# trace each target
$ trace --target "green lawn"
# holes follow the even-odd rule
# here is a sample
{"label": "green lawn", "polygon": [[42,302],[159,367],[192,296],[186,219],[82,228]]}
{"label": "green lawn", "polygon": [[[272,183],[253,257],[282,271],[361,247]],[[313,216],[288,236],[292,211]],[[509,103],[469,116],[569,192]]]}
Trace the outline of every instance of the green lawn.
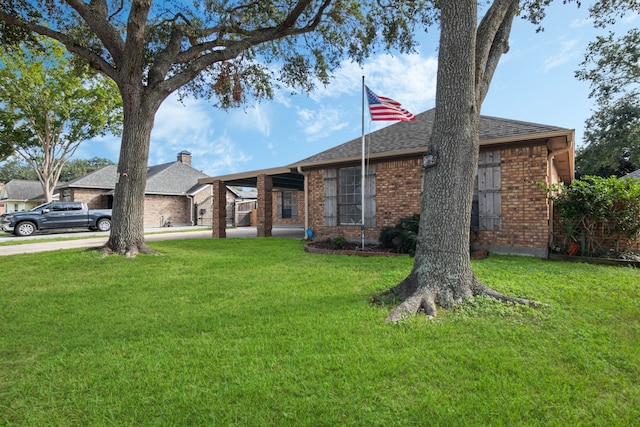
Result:
{"label": "green lawn", "polygon": [[410,270],[412,258],[330,256],[305,253],[299,241],[284,239],[194,240],[151,242],[164,256],[100,257],[96,252],[76,250],[2,257],[0,296],[0,424],[23,426],[473,426],[579,425],[610,426],[639,425],[640,415],[640,273],[637,269],[550,262],[532,258],[491,256],[473,264],[477,276],[502,292],[543,302],[543,309],[513,308],[481,298],[452,312],[441,310],[433,322],[421,317],[396,326],[382,323],[391,308],[370,305],[371,297],[401,280]]}

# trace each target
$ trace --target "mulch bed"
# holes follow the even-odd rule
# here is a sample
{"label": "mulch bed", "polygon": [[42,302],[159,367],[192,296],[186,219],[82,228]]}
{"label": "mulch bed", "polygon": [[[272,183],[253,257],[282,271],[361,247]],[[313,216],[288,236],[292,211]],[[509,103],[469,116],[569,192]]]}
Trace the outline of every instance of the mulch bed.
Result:
{"label": "mulch bed", "polygon": [[[405,253],[397,253],[391,248],[386,248],[378,244],[365,244],[364,249],[359,244],[347,241],[342,249],[336,249],[330,240],[320,240],[318,241],[312,241],[305,244],[304,248],[306,252],[320,254],[344,255],[369,256],[409,256]],[[488,251],[484,250],[471,252],[471,259],[485,259],[488,255]]]}
{"label": "mulch bed", "polygon": [[334,248],[332,244],[329,240],[322,240],[318,241],[312,241],[305,244],[304,248],[306,252],[320,254],[354,255],[361,256],[409,256],[406,254],[393,252],[392,249],[382,247],[382,246],[374,244],[365,244],[364,249],[359,244],[348,242],[342,248],[338,249]]}

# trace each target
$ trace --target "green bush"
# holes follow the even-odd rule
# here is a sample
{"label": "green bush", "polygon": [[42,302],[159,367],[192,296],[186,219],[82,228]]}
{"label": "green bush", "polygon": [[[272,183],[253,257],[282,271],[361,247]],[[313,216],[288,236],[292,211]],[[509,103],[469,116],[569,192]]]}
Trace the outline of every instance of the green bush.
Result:
{"label": "green bush", "polygon": [[575,180],[569,186],[561,183],[548,186],[542,182],[537,184],[547,192],[548,198],[554,202],[554,207],[560,218],[561,225],[565,228],[567,236],[565,246],[569,245],[572,241],[580,244],[582,255],[594,254],[609,251],[607,239],[613,236],[623,236],[628,240],[635,239],[640,231],[640,182],[632,179],[623,179],[615,177],[604,178],[596,176],[586,176]]}
{"label": "green bush", "polygon": [[331,248],[335,250],[342,250],[347,248],[348,247],[348,243],[347,239],[343,236],[338,236],[334,238],[332,238],[330,244],[331,244]]}
{"label": "green bush", "polygon": [[419,214],[415,214],[410,217],[402,218],[400,222],[393,227],[384,228],[380,233],[379,240],[382,246],[393,249],[396,253],[407,253],[413,256],[416,250],[420,216]]}

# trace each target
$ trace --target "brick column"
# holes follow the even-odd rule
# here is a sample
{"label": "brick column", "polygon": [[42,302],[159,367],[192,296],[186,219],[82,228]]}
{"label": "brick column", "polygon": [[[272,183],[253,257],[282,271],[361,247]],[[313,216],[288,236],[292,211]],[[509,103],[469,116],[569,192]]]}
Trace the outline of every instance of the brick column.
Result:
{"label": "brick column", "polygon": [[259,175],[257,178],[257,191],[258,195],[257,202],[257,237],[272,237],[272,226],[273,222],[272,213],[272,178],[267,175]]}
{"label": "brick column", "polygon": [[213,229],[212,232],[212,238],[226,238],[226,187],[225,183],[219,180],[215,180],[213,183],[212,214],[213,215],[212,222]]}

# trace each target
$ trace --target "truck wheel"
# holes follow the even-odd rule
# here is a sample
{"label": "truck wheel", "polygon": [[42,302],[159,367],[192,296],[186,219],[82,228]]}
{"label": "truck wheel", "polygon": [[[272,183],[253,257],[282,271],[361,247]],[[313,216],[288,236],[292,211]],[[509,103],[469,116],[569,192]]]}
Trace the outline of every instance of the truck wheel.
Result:
{"label": "truck wheel", "polygon": [[96,225],[97,229],[100,231],[109,231],[111,227],[111,220],[107,218],[102,218],[100,219],[99,219]]}
{"label": "truck wheel", "polygon": [[14,230],[14,234],[17,236],[21,236],[23,237],[32,235],[36,230],[36,225],[31,222],[26,221],[19,223],[15,229]]}

